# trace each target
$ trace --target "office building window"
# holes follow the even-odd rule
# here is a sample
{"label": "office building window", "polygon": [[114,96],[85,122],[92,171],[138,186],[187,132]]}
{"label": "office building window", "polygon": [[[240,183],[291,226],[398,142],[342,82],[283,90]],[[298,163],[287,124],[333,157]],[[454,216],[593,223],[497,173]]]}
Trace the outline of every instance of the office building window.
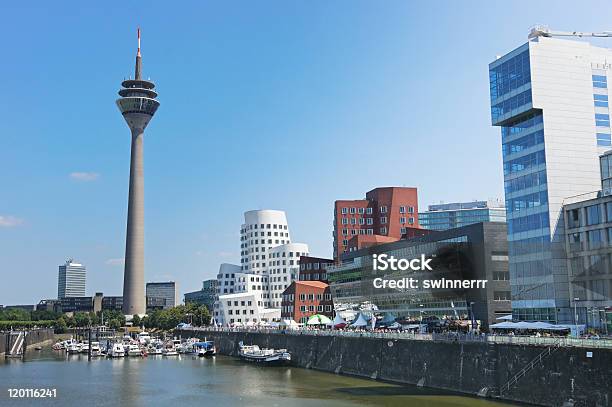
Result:
{"label": "office building window", "polygon": [[399,211],[402,214],[406,213],[406,207],[404,206],[400,206]]}
{"label": "office building window", "polygon": [[387,222],[387,217],[381,217],[380,219],[380,223],[382,224],[386,224]]}
{"label": "office building window", "polygon": [[366,214],[372,214],[373,212],[372,208],[371,207],[367,207],[369,208],[366,208]]}
{"label": "office building window", "polygon": [[594,106],[597,107],[608,107],[608,96],[606,95],[594,94]]}
{"label": "office building window", "polygon": [[612,146],[612,138],[611,134],[607,133],[596,133],[597,141],[597,145],[600,146]]}
{"label": "office building window", "polygon": [[607,88],[607,77],[602,75],[592,75],[592,77],[593,87],[598,88]]}
{"label": "office building window", "polygon": [[596,113],[595,116],[596,126],[605,127],[610,127],[610,122],[609,115],[607,114]]}
{"label": "office building window", "polygon": [[593,225],[598,224],[601,222],[601,218],[600,209],[599,205],[594,205],[586,207],[587,221],[587,225]]}
{"label": "office building window", "polygon": [[[344,208],[344,206],[341,210],[342,215],[343,214],[347,214],[348,212],[348,208]],[[268,226],[269,228],[269,225]]]}
{"label": "office building window", "polygon": [[380,209],[380,213],[387,213],[387,206],[381,206]]}

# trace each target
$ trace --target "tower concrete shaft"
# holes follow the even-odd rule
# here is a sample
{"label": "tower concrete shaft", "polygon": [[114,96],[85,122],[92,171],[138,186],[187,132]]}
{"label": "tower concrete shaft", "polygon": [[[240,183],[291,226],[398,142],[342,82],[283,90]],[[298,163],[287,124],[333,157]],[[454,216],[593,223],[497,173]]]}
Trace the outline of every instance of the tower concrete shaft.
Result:
{"label": "tower concrete shaft", "polygon": [[146,311],[146,300],[144,292],[145,287],[144,276],[144,177],[143,154],[143,142],[144,132],[140,129],[132,128],[130,175],[129,187],[128,212],[125,257],[125,264],[123,294],[123,312],[128,315],[143,315]]}
{"label": "tower concrete shaft", "polygon": [[128,315],[144,315],[146,311],[146,305],[144,275],[144,181],[143,146],[144,130],[159,106],[153,82],[141,79],[140,30],[138,30],[138,50],[136,59],[135,78],[123,81],[122,88],[119,92],[120,97],[116,102],[131,131],[131,156],[127,224],[123,295],[123,314]]}

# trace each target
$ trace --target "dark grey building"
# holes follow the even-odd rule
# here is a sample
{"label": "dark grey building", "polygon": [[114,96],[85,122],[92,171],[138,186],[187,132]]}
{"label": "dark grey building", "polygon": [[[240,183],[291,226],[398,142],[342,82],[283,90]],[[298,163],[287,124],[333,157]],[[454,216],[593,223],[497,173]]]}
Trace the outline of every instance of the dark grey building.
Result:
{"label": "dark grey building", "polygon": [[[479,321],[484,330],[499,317],[511,313],[506,224],[502,222],[485,222],[443,231],[437,231],[422,237],[369,247],[343,255],[341,264],[328,268],[327,272],[336,311],[348,310],[367,311],[386,318],[391,316],[397,320],[431,319]],[[373,256],[383,254],[409,260],[419,258],[423,255],[432,259],[431,264],[433,271],[387,271],[373,270]],[[425,280],[441,282],[443,278],[447,280],[486,280],[484,287],[460,288],[423,288],[422,284]],[[404,278],[419,279],[419,288],[378,288],[374,286],[376,278],[399,281]]]}
{"label": "dark grey building", "polygon": [[185,304],[190,303],[194,303],[200,305],[204,305],[212,312],[215,301],[217,297],[218,281],[219,280],[213,279],[203,281],[202,289],[197,291],[186,293],[184,295],[184,300]]}
{"label": "dark grey building", "polygon": [[121,296],[104,296],[102,300],[102,309],[105,310],[113,310],[120,311],[122,310],[123,302],[123,297]]}
{"label": "dark grey building", "polygon": [[164,300],[163,308],[165,309],[174,307],[178,305],[179,298],[178,297],[178,284],[172,280],[167,282],[150,282],[146,284],[146,288],[147,308],[151,307],[158,306],[159,302],[155,304],[149,301],[155,301],[151,299],[160,299]]}

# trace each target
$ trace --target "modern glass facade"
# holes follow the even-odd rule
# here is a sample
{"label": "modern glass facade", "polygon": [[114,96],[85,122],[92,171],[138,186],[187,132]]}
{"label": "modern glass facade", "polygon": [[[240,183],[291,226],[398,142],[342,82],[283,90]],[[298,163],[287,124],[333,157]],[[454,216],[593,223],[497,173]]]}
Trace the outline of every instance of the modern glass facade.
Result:
{"label": "modern glass facade", "polygon": [[493,203],[485,201],[475,201],[473,202],[440,204],[428,206],[428,211],[419,213],[420,224],[422,228],[433,230],[445,230],[482,222],[505,222],[506,218],[506,213],[505,209],[501,203]]}
{"label": "modern glass facade", "polygon": [[[545,277],[551,274],[550,265],[551,256],[550,249],[551,234],[549,220],[543,111],[532,108],[530,61],[529,46],[526,44],[490,65],[491,115],[493,124],[501,126],[503,164],[509,244],[509,270],[512,291],[514,319],[525,320],[557,321],[556,316],[552,281],[546,281]],[[500,112],[497,106],[515,98],[517,90],[523,103],[512,110]],[[500,88],[498,82],[515,84]]]}
{"label": "modern glass facade", "polygon": [[610,133],[607,88],[607,60],[611,56],[609,51],[583,42],[540,37],[530,41],[489,64],[489,72],[492,125],[501,127],[504,183],[508,230],[509,269],[511,282],[513,315],[516,320],[545,321],[557,323],[572,323],[571,294],[564,240],[563,203],[566,198],[592,191],[598,188],[597,160],[603,146],[609,145]]}
{"label": "modern glass facade", "polygon": [[[497,318],[510,312],[510,291],[508,279],[506,229],[505,223],[493,223],[487,222],[430,234],[422,237],[374,246],[349,253],[342,264],[328,268],[328,277],[336,312],[349,319],[360,312],[381,315],[391,315],[398,321],[412,321],[427,318],[436,318],[440,320],[479,320],[485,327]],[[484,288],[457,289],[445,288],[374,288],[374,278],[388,279],[414,278],[419,280],[462,279],[487,279],[489,284]],[[434,271],[382,271],[373,269],[372,255],[383,253],[402,259],[415,259],[423,255],[434,260],[430,263]]]}

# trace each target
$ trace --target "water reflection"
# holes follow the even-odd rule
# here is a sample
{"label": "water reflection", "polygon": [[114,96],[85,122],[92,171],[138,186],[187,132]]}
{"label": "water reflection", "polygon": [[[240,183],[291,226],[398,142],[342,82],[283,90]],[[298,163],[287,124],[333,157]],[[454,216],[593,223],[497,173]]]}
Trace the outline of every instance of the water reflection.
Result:
{"label": "water reflection", "polygon": [[88,362],[87,355],[70,355],[46,349],[35,353],[28,352],[25,363],[20,360],[0,360],[0,405],[24,405],[23,400],[12,400],[8,398],[6,388],[57,388],[58,400],[40,400],[42,405],[80,405],[84,403],[97,406],[138,406],[169,405],[192,406],[211,405],[217,407],[244,406],[328,406],[333,407],[369,405],[396,407],[419,407],[423,406],[440,407],[463,406],[491,407],[505,405],[487,400],[461,396],[440,391],[409,386],[398,386],[379,382],[291,367],[266,367],[244,363],[236,359],[220,356],[209,358],[182,355],[172,358],[157,356],[114,359],[95,358]]}

